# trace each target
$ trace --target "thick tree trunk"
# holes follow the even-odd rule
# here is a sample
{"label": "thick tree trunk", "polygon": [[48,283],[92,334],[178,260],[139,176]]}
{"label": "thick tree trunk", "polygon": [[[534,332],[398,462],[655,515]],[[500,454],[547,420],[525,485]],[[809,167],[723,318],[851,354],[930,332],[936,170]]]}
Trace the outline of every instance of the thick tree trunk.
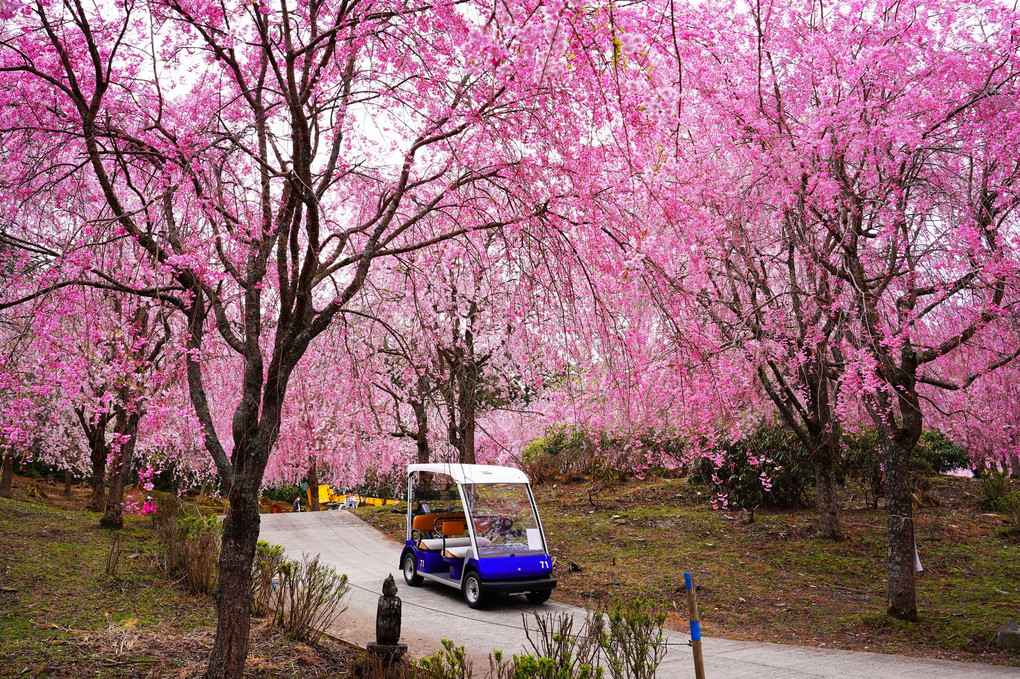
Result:
{"label": "thick tree trunk", "polygon": [[1010,463],[1012,471],[1012,478],[1020,478],[1020,454],[1014,453],[1010,455]]}
{"label": "thick tree trunk", "polygon": [[318,489],[319,483],[317,473],[317,467],[314,461],[307,473],[307,482],[309,487],[310,505],[310,511],[321,511]]}
{"label": "thick tree trunk", "polygon": [[91,493],[88,501],[84,508],[87,511],[99,512],[104,508],[106,503],[105,484],[105,463],[102,470],[97,475],[95,467],[93,467],[93,475],[91,481]]}
{"label": "thick tree trunk", "polygon": [[426,404],[427,392],[427,387],[424,377],[419,377],[419,393],[421,396],[421,400],[410,399],[410,404],[415,415],[416,423],[416,433],[415,437],[417,450],[416,460],[418,464],[426,464],[430,462],[430,450],[428,438],[429,429],[428,422],[428,416]]}
{"label": "thick tree trunk", "polygon": [[[479,370],[473,354],[473,344],[468,344],[471,348],[471,355],[469,361],[464,367],[464,373],[460,397],[461,419],[461,438],[463,445],[461,462],[465,464],[476,464],[475,438],[477,407],[477,394],[476,394]],[[471,334],[468,332],[468,341],[471,342]]]}
{"label": "thick tree trunk", "polygon": [[223,525],[222,544],[219,561],[217,596],[217,630],[206,678],[211,679],[240,679],[243,674],[247,653],[250,627],[251,573],[260,526],[258,499],[258,483],[248,479],[238,479],[232,487],[228,495],[230,503]]}
{"label": "thick tree trunk", "polygon": [[91,497],[85,506],[85,510],[98,512],[103,510],[105,503],[105,493],[106,469],[109,452],[106,442],[105,427],[96,431],[94,435],[90,435],[90,460],[92,473],[91,482]]}
{"label": "thick tree trunk", "polygon": [[843,537],[839,513],[839,506],[838,487],[835,470],[835,456],[831,446],[826,444],[822,446],[817,450],[813,460],[817,495],[818,529],[821,536],[829,539],[838,540]]}
{"label": "thick tree trunk", "polygon": [[2,473],[0,471],[0,497],[4,497],[8,498],[12,497],[13,468],[14,466],[14,455],[12,451],[8,450],[3,457]]}
{"label": "thick tree trunk", "polygon": [[888,614],[899,619],[917,621],[917,610],[914,563],[914,532],[909,465],[910,448],[895,438],[886,438],[883,442],[885,475],[885,491],[887,522],[888,560]]}
{"label": "thick tree trunk", "polygon": [[906,358],[903,369],[890,371],[897,379],[889,381],[896,385],[896,408],[885,393],[879,392],[868,411],[875,424],[883,454],[885,507],[887,515],[888,562],[887,567],[888,588],[887,599],[889,616],[915,622],[918,617],[914,565],[915,545],[910,468],[910,456],[921,435],[923,420],[914,379],[916,364],[910,359],[913,355],[908,346],[903,353]]}
{"label": "thick tree trunk", "polygon": [[100,527],[108,529],[121,529],[123,525],[123,512],[124,492],[127,470],[130,466],[130,461],[119,461],[117,469],[110,477],[110,485],[106,500],[105,511],[99,522]]}
{"label": "thick tree trunk", "polygon": [[66,498],[71,496],[72,482],[73,477],[70,470],[65,470],[64,486],[64,490],[63,494]]}
{"label": "thick tree trunk", "polygon": [[110,486],[104,514],[100,521],[100,527],[110,529],[119,529],[123,527],[123,510],[125,486],[133,463],[138,425],[142,414],[136,413],[118,415],[117,433],[127,437],[122,444],[115,468],[110,475]]}

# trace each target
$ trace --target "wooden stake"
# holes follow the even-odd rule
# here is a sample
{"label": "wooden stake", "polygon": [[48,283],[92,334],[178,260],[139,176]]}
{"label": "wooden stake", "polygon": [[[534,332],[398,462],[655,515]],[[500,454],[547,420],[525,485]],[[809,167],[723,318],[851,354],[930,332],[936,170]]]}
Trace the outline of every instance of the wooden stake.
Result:
{"label": "wooden stake", "polygon": [[702,648],[700,624],[698,614],[695,591],[693,585],[692,574],[689,572],[684,572],[685,587],[687,591],[688,611],[689,609],[691,645],[693,652],[695,672],[696,679],[705,679],[705,674]]}

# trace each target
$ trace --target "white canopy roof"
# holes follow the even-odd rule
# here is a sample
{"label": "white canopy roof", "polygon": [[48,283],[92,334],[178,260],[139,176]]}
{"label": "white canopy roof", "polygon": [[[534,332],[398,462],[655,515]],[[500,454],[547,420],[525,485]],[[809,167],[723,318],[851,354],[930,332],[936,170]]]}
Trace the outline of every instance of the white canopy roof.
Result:
{"label": "white canopy roof", "polygon": [[426,472],[450,476],[458,484],[519,483],[528,483],[528,478],[521,470],[504,466],[465,464],[413,464],[408,466],[407,471],[409,475],[415,472]]}

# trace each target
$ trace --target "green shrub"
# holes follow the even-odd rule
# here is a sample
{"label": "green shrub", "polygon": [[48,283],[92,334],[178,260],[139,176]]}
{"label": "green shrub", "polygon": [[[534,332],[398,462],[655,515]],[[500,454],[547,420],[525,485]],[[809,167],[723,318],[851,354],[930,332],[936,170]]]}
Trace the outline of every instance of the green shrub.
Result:
{"label": "green shrub", "polygon": [[576,679],[602,677],[602,668],[596,665],[600,648],[601,615],[586,619],[575,634],[573,617],[568,614],[539,614],[534,612],[532,621],[522,615],[526,637],[534,655],[514,656],[512,679],[531,676],[548,677],[552,679]]}
{"label": "green shrub", "polygon": [[526,446],[522,452],[522,463],[530,478],[538,484],[559,477],[568,482],[578,481],[585,477],[592,465],[592,461],[597,452],[598,447],[595,439],[583,428],[562,426],[548,429],[543,437],[539,437]]}
{"label": "green shrub", "polygon": [[183,530],[183,559],[187,586],[193,593],[210,594],[215,591],[217,582],[217,566],[220,549],[221,532],[214,516],[214,522],[211,526],[204,522],[194,522]]}
{"label": "green shrub", "polygon": [[666,637],[663,630],[666,617],[665,611],[653,606],[647,599],[639,598],[623,603],[616,603],[606,611],[604,627],[599,637],[601,649],[607,663],[610,676],[614,679],[654,679],[658,667],[666,653]]}
{"label": "green shrub", "polygon": [[993,511],[1000,511],[1005,508],[1007,495],[1009,491],[1009,484],[1008,475],[1005,471],[990,470],[982,480],[982,497],[981,506],[985,509]]}
{"label": "green shrub", "polygon": [[280,569],[285,561],[285,549],[279,545],[272,545],[263,540],[258,540],[252,570],[253,575],[251,612],[254,617],[264,617],[269,614],[274,582],[280,573]]}
{"label": "green shrub", "polygon": [[447,639],[441,639],[443,650],[434,655],[421,658],[413,664],[411,676],[415,679],[468,679],[474,676],[472,668],[467,659],[465,650],[463,646],[455,646],[453,642]]}
{"label": "green shrub", "polygon": [[1013,490],[1006,496],[1003,511],[1010,523],[1003,536],[1013,541],[1020,541],[1020,490]]}
{"label": "green shrub", "polygon": [[522,451],[522,466],[533,482],[540,483],[556,479],[572,482],[588,479],[591,483],[590,496],[597,496],[607,485],[643,473],[653,473],[661,468],[663,464],[676,465],[680,460],[685,447],[683,439],[671,434],[648,430],[622,433],[589,430],[581,427],[559,426],[545,429],[544,435],[531,441]]}
{"label": "green shrub", "polygon": [[306,497],[306,494],[301,491],[296,485],[284,485],[282,486],[273,487],[263,489],[262,493],[262,497],[274,501],[292,503],[295,497]]}
{"label": "green shrub", "polygon": [[849,480],[857,485],[864,491],[867,502],[873,507],[877,507],[878,500],[884,493],[883,454],[879,446],[877,431],[870,429],[864,431],[846,434],[841,438],[842,450],[839,474],[842,482]]}
{"label": "green shrub", "polygon": [[808,507],[807,488],[813,484],[814,477],[807,451],[795,435],[778,425],[764,425],[739,440],[724,445],[722,458],[719,464],[704,456],[694,471],[692,481],[709,485],[717,497],[725,498],[725,505],[752,512],[761,507]]}
{"label": "green shrub", "polygon": [[953,443],[944,433],[938,430],[924,430],[911,456],[910,466],[912,470],[930,475],[935,474],[942,474],[957,469],[970,467],[971,461],[967,451]]}
{"label": "green shrub", "polygon": [[279,568],[272,608],[274,612],[272,620],[289,638],[316,644],[323,633],[346,609],[343,599],[349,589],[347,574],[339,574],[330,566],[320,563],[317,554],[315,557],[305,557],[302,562],[284,561]]}
{"label": "green shrub", "polygon": [[174,495],[158,493],[154,495],[155,510],[152,519],[157,538],[161,546],[159,565],[167,572],[174,575],[183,575],[184,581],[193,593],[211,594],[216,589],[216,577],[220,546],[221,525],[215,516],[204,517],[200,514],[190,515],[186,513],[186,506]]}
{"label": "green shrub", "polygon": [[[884,494],[884,453],[880,447],[877,433],[874,429],[843,435],[840,468],[841,479],[855,482],[865,493],[867,499],[872,506],[877,506],[878,498]],[[956,469],[969,467],[971,462],[969,454],[950,440],[944,433],[938,430],[925,430],[911,454],[910,465],[916,488],[924,494],[927,485],[923,477],[944,473]]]}

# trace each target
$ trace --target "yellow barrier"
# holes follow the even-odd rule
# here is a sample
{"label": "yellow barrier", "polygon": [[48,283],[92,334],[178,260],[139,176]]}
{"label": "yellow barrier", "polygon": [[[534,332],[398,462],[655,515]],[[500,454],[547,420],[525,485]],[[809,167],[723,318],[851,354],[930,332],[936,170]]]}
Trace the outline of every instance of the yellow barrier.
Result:
{"label": "yellow barrier", "polygon": [[[347,501],[355,503],[359,505],[382,506],[398,504],[399,500],[389,499],[384,499],[357,495],[353,494],[341,495],[334,493],[331,487],[327,484],[320,484],[318,487],[318,493],[320,506],[326,504],[343,503]],[[312,500],[312,488],[307,489],[307,495],[309,506],[311,506]]]}

